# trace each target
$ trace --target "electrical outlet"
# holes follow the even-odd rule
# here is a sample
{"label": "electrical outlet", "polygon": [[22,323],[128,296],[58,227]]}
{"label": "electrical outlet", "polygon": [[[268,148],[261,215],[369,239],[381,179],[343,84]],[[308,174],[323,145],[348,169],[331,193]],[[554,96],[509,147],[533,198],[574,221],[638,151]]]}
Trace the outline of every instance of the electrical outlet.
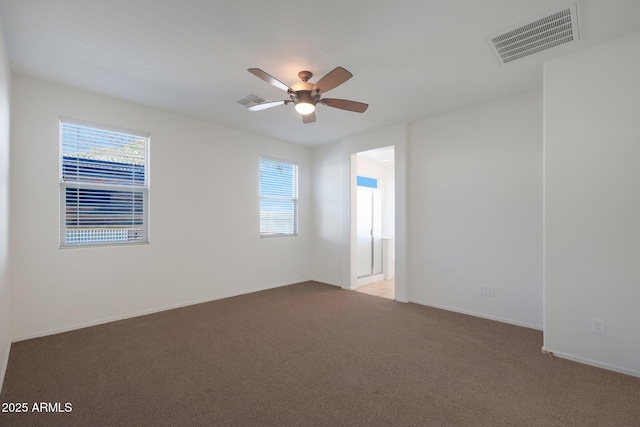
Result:
{"label": "electrical outlet", "polygon": [[591,320],[591,331],[592,333],[601,334],[605,334],[605,319],[593,318]]}
{"label": "electrical outlet", "polygon": [[495,295],[495,288],[492,286],[488,286],[487,289],[487,295],[490,297],[494,297]]}
{"label": "electrical outlet", "polygon": [[487,294],[487,287],[485,285],[481,285],[479,289],[479,294],[482,296],[486,296]]}

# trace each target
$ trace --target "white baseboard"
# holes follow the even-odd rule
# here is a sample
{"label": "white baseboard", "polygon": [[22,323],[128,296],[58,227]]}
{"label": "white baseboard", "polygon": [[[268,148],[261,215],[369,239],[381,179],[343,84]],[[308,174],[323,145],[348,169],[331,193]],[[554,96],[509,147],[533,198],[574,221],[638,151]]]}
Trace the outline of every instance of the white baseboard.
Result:
{"label": "white baseboard", "polygon": [[159,307],[132,313],[72,325],[24,335],[12,338],[12,342],[16,342],[70,331],[98,325],[160,312],[173,309],[199,304],[222,299],[281,287],[308,281],[308,279],[286,283],[278,284],[220,295],[208,298]]}
{"label": "white baseboard", "polygon": [[629,369],[615,365],[610,364],[589,359],[565,353],[555,351],[555,350],[544,347],[542,347],[542,351],[546,354],[551,353],[553,356],[596,367],[620,373],[636,377],[640,377],[640,371]]}
{"label": "white baseboard", "polygon": [[524,322],[484,314],[461,309],[435,304],[425,302],[411,299],[413,300],[408,301],[411,302],[431,307],[464,314],[482,318],[501,322],[514,325],[542,331],[543,329],[542,325],[531,324]]}
{"label": "white baseboard", "polygon": [[321,279],[309,279],[310,281],[314,281],[319,283],[331,285],[331,286],[342,287],[342,285],[338,283]]}

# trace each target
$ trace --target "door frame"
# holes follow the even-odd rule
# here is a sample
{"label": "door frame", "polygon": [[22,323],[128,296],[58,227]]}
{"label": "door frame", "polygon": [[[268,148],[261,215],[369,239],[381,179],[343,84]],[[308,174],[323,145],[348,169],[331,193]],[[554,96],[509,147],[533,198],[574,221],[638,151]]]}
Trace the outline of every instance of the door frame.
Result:
{"label": "door frame", "polygon": [[[394,146],[395,194],[395,301],[409,303],[409,291],[407,276],[407,195],[408,137],[407,124],[398,125],[365,135],[360,136],[352,141],[344,141],[343,150],[347,167],[344,169],[346,188],[344,194],[344,206],[348,207],[343,217],[344,221],[345,237],[343,264],[343,273],[342,288],[347,289],[355,289],[357,285],[357,264],[356,205],[357,153],[382,147]],[[380,141],[377,145],[374,140]]]}

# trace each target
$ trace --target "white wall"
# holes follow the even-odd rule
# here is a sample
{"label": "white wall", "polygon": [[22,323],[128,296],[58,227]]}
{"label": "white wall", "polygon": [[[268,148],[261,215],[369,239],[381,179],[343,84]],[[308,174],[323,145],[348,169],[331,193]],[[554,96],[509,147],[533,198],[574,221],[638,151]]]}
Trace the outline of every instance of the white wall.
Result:
{"label": "white wall", "polygon": [[[640,33],[629,37],[595,47],[545,64],[544,75],[545,159],[545,324],[544,347],[556,355],[640,376],[640,88]],[[605,319],[605,336],[591,333],[591,318]]]}
{"label": "white wall", "polygon": [[383,238],[395,239],[395,210],[396,212],[395,203],[395,163],[393,162],[384,166],[384,181],[385,185],[384,190],[384,205],[383,207],[384,211],[383,216]]}
{"label": "white wall", "polygon": [[[14,76],[12,89],[11,214],[11,238],[14,338],[19,339],[46,334],[142,313],[307,280],[310,276],[311,221],[310,184],[311,150],[307,147],[283,142],[21,76]],[[150,245],[59,249],[58,161],[60,116],[151,132],[150,192]],[[299,162],[299,237],[259,239],[259,158],[262,154]]]}
{"label": "white wall", "polygon": [[[536,91],[413,123],[410,128],[409,185],[409,226],[408,237],[410,299],[415,302],[530,327],[542,329],[542,201],[542,138],[542,92]],[[479,296],[480,285],[495,287],[495,297]]]}
{"label": "white wall", "polygon": [[1,390],[8,359],[11,341],[11,301],[9,277],[9,253],[8,249],[9,241],[9,157],[10,153],[9,140],[9,121],[10,113],[9,109],[10,75],[10,69],[5,46],[3,28],[0,19],[0,390]]}
{"label": "white wall", "polygon": [[343,248],[345,229],[344,231],[343,215],[346,208],[343,204],[344,200],[344,192],[348,190],[348,184],[343,183],[344,169],[348,166],[344,163],[342,148],[340,142],[318,146],[313,149],[312,206],[314,228],[313,232],[312,279],[337,286],[342,286],[344,252]]}

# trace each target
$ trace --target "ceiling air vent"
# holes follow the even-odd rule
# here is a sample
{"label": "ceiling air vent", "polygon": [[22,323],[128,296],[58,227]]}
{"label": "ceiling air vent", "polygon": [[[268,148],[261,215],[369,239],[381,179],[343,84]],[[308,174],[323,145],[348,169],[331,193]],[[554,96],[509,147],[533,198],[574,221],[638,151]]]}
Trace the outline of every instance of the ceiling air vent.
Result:
{"label": "ceiling air vent", "polygon": [[579,39],[577,20],[577,7],[574,3],[557,9],[489,36],[486,40],[501,64],[505,64],[530,55]]}
{"label": "ceiling air vent", "polygon": [[252,93],[249,93],[237,102],[242,105],[246,106],[244,107],[249,107],[265,103],[274,102],[271,100],[263,97]]}

